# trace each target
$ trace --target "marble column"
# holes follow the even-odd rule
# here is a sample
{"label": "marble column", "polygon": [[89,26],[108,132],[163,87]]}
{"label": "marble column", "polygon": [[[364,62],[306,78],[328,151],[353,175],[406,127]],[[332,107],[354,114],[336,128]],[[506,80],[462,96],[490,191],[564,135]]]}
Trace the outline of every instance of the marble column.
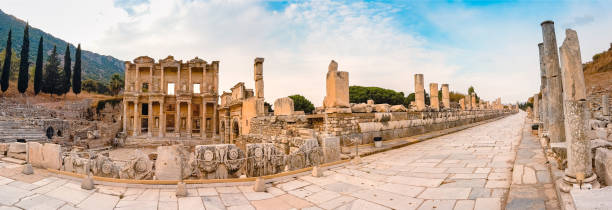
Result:
{"label": "marble column", "polygon": [[192,129],[192,108],[192,104],[193,103],[189,102],[187,104],[187,116],[186,120],[187,130],[187,136],[190,137],[191,137]]}
{"label": "marble column", "polygon": [[463,98],[459,100],[460,106],[461,106],[461,110],[466,110],[465,101]]}
{"label": "marble column", "polygon": [[436,83],[430,83],[430,106],[433,110],[438,111],[440,110],[438,94],[438,84]]}
{"label": "marble column", "polygon": [[533,116],[533,121],[537,123],[538,122],[540,121],[539,115],[538,111],[539,113],[539,93],[535,93],[533,97],[533,111],[534,109]]}
{"label": "marble column", "polygon": [[449,89],[449,85],[447,84],[442,84],[442,103],[444,108],[446,109],[450,109],[450,104]]}
{"label": "marble column", "polygon": [[563,184],[560,188],[565,192],[569,192],[573,188],[577,186],[583,189],[599,188],[599,184],[596,176],[592,169],[592,157],[590,146],[590,140],[587,135],[589,128],[588,120],[590,115],[588,107],[580,50],[577,34],[574,30],[566,29],[566,37],[560,49],[562,68],[563,91],[564,105],[564,116],[565,133],[567,149],[567,167],[563,179]]}
{"label": "marble column", "polygon": [[466,95],[464,99],[465,106],[466,110],[471,110],[471,99],[470,95]]}
{"label": "marble column", "polygon": [[153,110],[152,101],[149,100],[148,105],[148,113],[147,111],[148,116],[147,131],[147,135],[148,137],[152,137],[152,130],[154,121],[153,114]]}
{"label": "marble column", "polygon": [[159,121],[159,132],[158,136],[160,137],[164,137],[165,135],[166,126],[165,125],[165,108],[163,98],[161,102],[160,100],[160,111],[159,116],[160,114]]}
{"label": "marble column", "polygon": [[540,113],[539,117],[541,122],[542,122],[543,130],[546,130],[548,127],[548,118],[547,118],[549,106],[548,101],[547,103],[548,97],[548,88],[547,83],[548,79],[546,74],[546,70],[545,63],[543,59],[544,52],[544,48],[543,43],[539,43],[538,45],[540,61],[540,76],[541,80],[540,91],[542,95],[539,105]]}
{"label": "marble column", "polygon": [[218,113],[216,101],[213,106],[213,117],[212,121],[213,131],[213,137],[217,134],[218,130],[217,123],[217,117]]}
{"label": "marble column", "polygon": [[548,136],[551,142],[565,142],[565,134],[563,102],[563,91],[561,73],[559,62],[558,52],[556,38],[553,21],[545,21],[541,23],[543,37],[544,55],[544,59],[547,76],[549,80],[547,84],[549,86],[548,99],[548,103],[550,103],[549,117],[549,127]]}
{"label": "marble column", "polygon": [[207,132],[208,132],[206,128],[207,128],[207,122],[206,118],[207,108],[207,103],[203,101],[202,106],[202,112],[201,123],[201,127],[200,131],[202,136],[202,139],[205,140],[207,139]]}
{"label": "marble column", "polygon": [[128,117],[128,101],[124,99],[123,102],[123,113],[122,117],[123,123],[123,133],[124,131],[127,135],[127,127],[129,118]]}
{"label": "marble column", "polygon": [[133,113],[134,111],[133,117],[134,119],[133,124],[134,122],[133,129],[133,136],[138,136],[140,133],[139,119],[138,121],[139,117],[140,118],[138,111],[138,100],[135,100],[134,102],[134,106]]}
{"label": "marble column", "polygon": [[181,109],[180,105],[181,103],[177,101],[176,108],[175,126],[175,129],[176,137],[180,137],[181,122],[180,109]]}
{"label": "marble column", "polygon": [[264,90],[263,71],[263,66],[264,58],[255,58],[254,63],[254,70],[255,90],[255,94],[257,98],[264,98]]}
{"label": "marble column", "polygon": [[602,96],[602,115],[605,116],[609,116],[610,114],[609,105],[609,101],[607,93],[603,95]]}
{"label": "marble column", "polygon": [[424,83],[424,78],[423,74],[416,74],[414,75],[415,85],[415,102],[417,109],[417,111],[424,111],[425,109],[425,102]]}

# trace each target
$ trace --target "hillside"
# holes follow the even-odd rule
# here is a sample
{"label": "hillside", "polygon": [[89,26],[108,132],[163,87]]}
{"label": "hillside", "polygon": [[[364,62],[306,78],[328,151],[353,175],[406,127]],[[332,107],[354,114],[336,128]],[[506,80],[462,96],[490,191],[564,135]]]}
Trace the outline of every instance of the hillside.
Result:
{"label": "hillside", "polygon": [[607,92],[612,91],[612,44],[611,48],[601,53],[594,55],[592,61],[588,62],[583,65],[584,69],[584,74],[587,91],[589,95],[598,93],[603,92]]}
{"label": "hillside", "polygon": [[[111,56],[102,55],[86,50],[87,46],[82,45],[82,57],[83,79],[91,79],[108,82],[112,74],[117,73],[123,76],[123,61],[122,61]],[[12,44],[13,50],[18,56],[21,49],[23,38],[23,32],[26,22],[11,15],[7,14],[0,10],[0,50],[4,50],[9,29],[12,30]],[[45,52],[45,56],[49,55],[54,45],[56,45],[60,59],[63,59],[64,54],[67,42],[43,31],[37,28],[31,27],[29,32],[30,44],[30,59],[32,66],[35,62],[38,44],[40,36],[43,36],[44,41],[43,46]],[[74,54],[76,51],[76,46],[71,43],[70,48],[71,56],[73,57],[72,61],[74,62]],[[46,57],[43,59],[46,61]]]}

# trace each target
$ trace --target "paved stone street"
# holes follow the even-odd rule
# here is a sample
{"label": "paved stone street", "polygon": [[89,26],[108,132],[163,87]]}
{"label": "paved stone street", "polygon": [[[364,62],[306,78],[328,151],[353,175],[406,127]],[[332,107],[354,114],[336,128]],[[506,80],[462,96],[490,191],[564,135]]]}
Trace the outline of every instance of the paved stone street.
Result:
{"label": "paved stone street", "polygon": [[[54,177],[43,178],[31,183],[16,180],[0,176],[0,209],[257,209],[420,209],[500,209],[506,205],[506,199],[512,179],[512,169],[525,122],[525,113],[521,112],[503,119],[401,148],[365,157],[360,165],[350,164],[325,171],[323,177],[317,178],[308,175],[272,183],[267,187],[268,192],[253,192],[251,186],[197,188],[188,190],[188,197],[176,198],[174,189],[154,189],[113,187],[97,185],[95,190],[88,191],[80,189],[80,183],[70,180]],[[532,177],[524,175],[522,181],[530,181]],[[0,167],[14,167],[10,164],[1,163]]]}

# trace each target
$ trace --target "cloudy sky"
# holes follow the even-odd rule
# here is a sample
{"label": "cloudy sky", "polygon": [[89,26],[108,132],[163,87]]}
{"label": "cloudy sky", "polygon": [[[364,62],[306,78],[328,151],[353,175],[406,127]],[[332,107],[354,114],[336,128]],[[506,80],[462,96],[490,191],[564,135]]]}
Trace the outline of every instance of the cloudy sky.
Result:
{"label": "cloudy sky", "polygon": [[350,85],[375,86],[402,91],[407,94],[414,91],[414,73],[425,74],[425,82],[448,83],[453,91],[465,92],[472,84],[480,97],[490,101],[499,96],[505,104],[524,100],[539,90],[539,69],[537,45],[542,39],[540,22],[551,19],[555,21],[558,44],[563,41],[566,27],[577,30],[584,62],[589,61],[594,54],[608,49],[612,40],[612,7],[609,2],[517,1],[474,2],[418,1],[326,1],[169,0],[2,0],[1,10],[25,20],[34,26],[72,43],[81,43],[85,49],[130,61],[144,54],[159,60],[173,54],[178,59],[187,60],[197,56],[209,61],[220,60],[220,89],[227,90],[237,82],[244,81],[249,88],[253,86],[253,58],[264,57],[265,96],[267,101],[297,93],[304,95],[316,105],[321,105],[325,92],[325,76],[330,59],[337,60],[340,70],[350,72]]}

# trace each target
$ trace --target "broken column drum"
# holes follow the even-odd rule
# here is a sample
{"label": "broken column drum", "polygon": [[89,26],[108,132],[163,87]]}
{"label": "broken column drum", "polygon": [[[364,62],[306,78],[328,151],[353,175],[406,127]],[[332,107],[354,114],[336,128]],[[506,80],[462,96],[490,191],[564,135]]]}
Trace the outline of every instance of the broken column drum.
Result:
{"label": "broken column drum", "polygon": [[449,87],[449,85],[447,84],[442,84],[442,103],[444,108],[449,109],[450,107]]}
{"label": "broken column drum", "polygon": [[430,106],[433,110],[438,111],[439,111],[440,107],[439,107],[438,88],[438,84],[436,83],[430,83]]}
{"label": "broken column drum", "polygon": [[569,192],[575,185],[581,185],[580,189],[598,188],[597,176],[593,173],[590,143],[587,133],[589,129],[589,113],[586,98],[586,91],[581,58],[579,44],[576,32],[570,29],[566,29],[566,37],[560,49],[562,66],[564,109],[564,121],[567,150],[567,167],[563,179],[563,183],[560,188],[565,192]]}
{"label": "broken column drum", "polygon": [[547,83],[548,89],[548,94],[547,103],[549,103],[549,110],[547,118],[548,118],[549,122],[548,136],[551,142],[565,142],[565,133],[563,103],[563,91],[561,73],[559,65],[559,59],[556,38],[553,21],[545,21],[541,23],[543,38],[544,59],[547,77],[549,79]]}
{"label": "broken column drum", "polygon": [[417,110],[417,111],[421,111],[425,110],[425,100],[424,83],[424,79],[423,74],[415,74],[414,78],[415,84],[415,99]]}

